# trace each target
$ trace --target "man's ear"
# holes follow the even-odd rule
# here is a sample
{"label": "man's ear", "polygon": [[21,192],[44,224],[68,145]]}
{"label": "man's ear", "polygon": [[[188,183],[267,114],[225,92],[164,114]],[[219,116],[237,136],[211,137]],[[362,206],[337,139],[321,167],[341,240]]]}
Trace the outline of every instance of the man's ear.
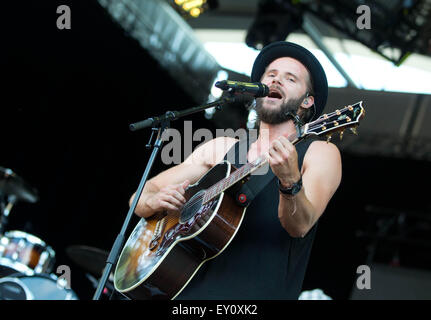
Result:
{"label": "man's ear", "polygon": [[314,105],[314,97],[312,96],[307,96],[303,101],[301,105],[301,107],[306,108],[306,109]]}

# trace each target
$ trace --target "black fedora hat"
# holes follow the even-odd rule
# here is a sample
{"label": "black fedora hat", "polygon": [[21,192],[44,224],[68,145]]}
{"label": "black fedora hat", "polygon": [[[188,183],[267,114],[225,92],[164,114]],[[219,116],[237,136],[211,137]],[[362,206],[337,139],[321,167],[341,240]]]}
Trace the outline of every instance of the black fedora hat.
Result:
{"label": "black fedora hat", "polygon": [[301,62],[306,67],[310,74],[313,82],[314,98],[315,112],[312,120],[317,119],[322,113],[327,101],[328,93],[328,85],[326,75],[322,66],[315,56],[307,49],[295,43],[284,41],[280,41],[271,43],[263,48],[258,55],[253,65],[251,76],[251,82],[260,82],[261,78],[264,73],[267,66],[273,61],[282,57],[291,57]]}

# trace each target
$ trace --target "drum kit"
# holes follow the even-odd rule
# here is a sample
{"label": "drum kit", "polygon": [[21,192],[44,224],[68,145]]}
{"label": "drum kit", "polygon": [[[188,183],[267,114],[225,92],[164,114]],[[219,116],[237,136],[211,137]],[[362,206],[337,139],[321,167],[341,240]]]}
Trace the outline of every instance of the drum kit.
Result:
{"label": "drum kit", "polygon": [[[55,261],[55,251],[41,239],[31,234],[17,230],[6,231],[7,220],[14,205],[19,201],[33,203],[38,202],[38,192],[11,170],[0,166],[0,300],[78,300],[78,296],[69,286],[66,280],[53,273]],[[74,262],[97,277],[102,272],[108,253],[98,249],[82,246],[72,246],[67,249],[67,253]],[[94,277],[90,277],[91,282],[97,281]]]}

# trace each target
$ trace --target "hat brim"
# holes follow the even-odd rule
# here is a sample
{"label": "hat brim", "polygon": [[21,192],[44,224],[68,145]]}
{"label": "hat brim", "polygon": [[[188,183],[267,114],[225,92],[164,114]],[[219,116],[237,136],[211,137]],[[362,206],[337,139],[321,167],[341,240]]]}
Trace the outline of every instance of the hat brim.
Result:
{"label": "hat brim", "polygon": [[313,120],[317,119],[322,113],[327,101],[328,93],[328,85],[326,75],[322,66],[315,56],[308,50],[301,46],[291,42],[283,41],[277,41],[279,42],[274,42],[264,47],[260,52],[255,61],[252,69],[251,78],[251,82],[260,82],[261,78],[264,73],[267,66],[273,61],[282,57],[291,57],[301,62],[306,67],[309,72],[313,82],[315,113],[312,119]]}

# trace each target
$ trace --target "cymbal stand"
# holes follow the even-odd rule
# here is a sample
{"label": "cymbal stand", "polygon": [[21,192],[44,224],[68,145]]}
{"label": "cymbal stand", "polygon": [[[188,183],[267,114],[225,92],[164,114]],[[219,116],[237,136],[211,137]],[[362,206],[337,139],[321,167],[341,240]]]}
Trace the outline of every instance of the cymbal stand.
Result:
{"label": "cymbal stand", "polygon": [[13,207],[17,200],[16,196],[12,195],[7,196],[7,201],[5,201],[3,197],[1,197],[0,204],[0,234],[1,236],[4,232],[8,221],[8,217]]}

